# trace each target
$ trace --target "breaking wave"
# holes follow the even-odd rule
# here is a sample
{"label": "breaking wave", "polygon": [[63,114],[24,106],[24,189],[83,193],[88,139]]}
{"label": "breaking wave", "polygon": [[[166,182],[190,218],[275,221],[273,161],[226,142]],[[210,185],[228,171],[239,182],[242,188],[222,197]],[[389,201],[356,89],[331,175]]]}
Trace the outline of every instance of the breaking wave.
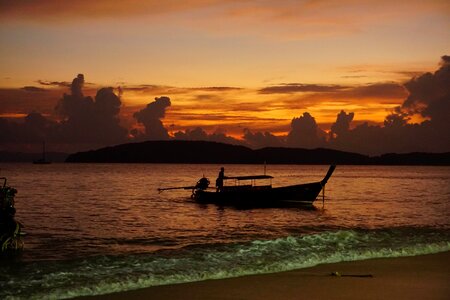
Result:
{"label": "breaking wave", "polygon": [[278,272],[309,267],[321,264],[377,258],[412,256],[450,251],[450,234],[447,229],[407,228],[395,228],[393,229],[367,230],[342,230],[297,236],[290,236],[269,240],[259,240],[241,243],[206,245],[192,245],[182,249],[124,256],[99,256],[69,261],[37,262],[26,264],[19,270],[7,269],[1,270],[9,275],[6,280],[0,280],[0,298],[13,299],[51,299],[70,298],[78,296],[95,295],[137,289],[153,286],[241,276],[246,275]]}

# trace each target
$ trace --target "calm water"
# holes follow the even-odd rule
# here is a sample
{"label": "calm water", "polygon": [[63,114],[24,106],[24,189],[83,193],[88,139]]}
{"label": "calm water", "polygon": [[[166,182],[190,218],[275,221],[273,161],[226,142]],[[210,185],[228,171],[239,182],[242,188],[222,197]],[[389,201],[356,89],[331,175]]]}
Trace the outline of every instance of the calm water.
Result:
{"label": "calm water", "polygon": [[[0,176],[8,176],[8,184],[19,190],[16,199],[16,218],[24,224],[26,233],[24,254],[13,262],[0,261],[0,298],[38,299],[65,298],[134,289],[148,286],[289,270],[325,263],[383,257],[409,256],[450,250],[450,167],[439,167],[338,166],[326,187],[326,202],[317,201],[314,209],[291,208],[239,210],[208,205],[198,205],[189,199],[190,191],[180,190],[157,193],[157,187],[193,185],[203,174],[214,182],[220,165],[94,164],[58,164],[44,165],[20,164],[0,164]],[[322,180],[329,166],[268,166],[267,173],[274,176],[273,185],[277,186]],[[263,167],[251,165],[225,165],[227,175],[263,174]]]}

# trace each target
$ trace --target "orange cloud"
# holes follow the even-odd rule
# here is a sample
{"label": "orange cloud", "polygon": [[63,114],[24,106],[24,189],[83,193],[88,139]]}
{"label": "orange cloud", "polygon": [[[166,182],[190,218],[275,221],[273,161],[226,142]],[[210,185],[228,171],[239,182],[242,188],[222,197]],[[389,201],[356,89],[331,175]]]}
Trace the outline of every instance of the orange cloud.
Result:
{"label": "orange cloud", "polygon": [[236,87],[195,87],[185,88],[170,86],[145,85],[124,87],[122,100],[124,104],[122,116],[127,124],[133,124],[132,113],[139,110],[155,97],[163,95],[170,97],[172,104],[167,110],[163,123],[171,133],[181,130],[188,129],[192,130],[200,126],[208,133],[212,133],[219,129],[235,137],[241,136],[244,128],[248,128],[255,131],[269,131],[277,135],[285,135],[289,130],[289,125],[292,118],[308,110],[314,116],[322,129],[328,130],[338,114],[342,109],[357,113],[353,124],[358,124],[364,121],[381,124],[387,115],[407,97],[407,93],[401,84],[391,82],[382,82],[370,84],[347,86],[340,85],[304,84],[283,84],[255,89]]}
{"label": "orange cloud", "polygon": [[[250,142],[260,146],[266,141],[272,144],[281,143],[288,145],[311,147],[330,145],[339,149],[358,149],[366,153],[379,153],[387,151],[406,151],[410,149],[433,151],[448,148],[449,140],[441,138],[440,133],[448,131],[448,76],[450,61],[449,56],[443,56],[440,67],[435,73],[426,73],[401,85],[394,82],[382,82],[358,85],[316,84],[290,83],[257,88],[223,87],[181,87],[152,85],[124,86],[116,95],[113,88],[101,88],[96,91],[95,98],[85,96],[89,89],[83,90],[84,77],[80,74],[73,80],[69,92],[65,83],[40,81],[41,86],[26,86],[21,88],[0,89],[0,99],[2,106],[0,125],[7,134],[3,138],[3,142],[37,142],[45,136],[55,141],[98,143],[101,136],[103,143],[143,139],[156,136],[150,132],[156,127],[167,138],[195,138],[206,135],[208,139],[235,142]],[[58,101],[57,110],[62,119],[58,121],[44,111],[54,108],[54,100]],[[21,111],[34,110],[19,122],[5,120],[25,114]],[[421,121],[411,118],[420,113],[428,121],[418,124],[410,124]],[[379,147],[379,140],[389,139],[389,147]],[[417,143],[412,137],[419,136],[430,143]],[[153,94],[167,91],[168,95],[159,95],[153,103]],[[364,144],[368,136],[372,137],[370,147]],[[370,126],[365,120],[378,124]],[[91,84],[90,89],[94,89],[95,84]],[[37,104],[42,109],[35,109]],[[363,148],[356,147],[363,144]]]}
{"label": "orange cloud", "polygon": [[183,11],[206,6],[220,1],[211,1],[205,0],[189,1],[167,0],[163,1],[145,0],[130,0],[125,2],[119,1],[100,0],[92,1],[86,0],[68,1],[39,0],[41,1],[1,1],[0,17],[13,19],[18,18],[25,19],[30,18],[47,21],[79,19],[95,17],[106,18],[114,17],[115,18],[121,18],[139,15],[155,15]]}
{"label": "orange cloud", "polygon": [[426,1],[417,0],[405,1],[372,0],[366,1],[344,0],[309,1],[272,0],[266,1],[203,0],[192,0],[188,1],[170,0],[163,1],[147,0],[113,1],[106,0],[88,1],[90,0],[64,1],[40,0],[42,1],[1,1],[0,17],[5,20],[16,21],[55,22],[70,22],[82,20],[99,18],[108,19],[116,18],[134,20],[143,16],[146,23],[156,23],[160,21],[149,17],[163,16],[170,19],[170,25],[176,25],[214,33],[234,36],[251,34],[266,37],[288,39],[305,38],[319,36],[334,36],[342,34],[361,33],[369,26],[379,23],[380,18],[386,23],[406,19],[413,20],[418,14],[432,13],[446,16],[450,15],[450,3],[444,0]]}
{"label": "orange cloud", "polygon": [[[120,113],[121,125],[127,128],[140,128],[133,115],[144,107],[156,97],[165,96],[170,97],[172,104],[167,110],[163,123],[170,133],[186,129],[193,129],[200,126],[209,133],[222,130],[236,137],[240,136],[245,128],[255,131],[268,131],[278,135],[284,135],[288,132],[291,119],[307,111],[314,115],[321,129],[328,129],[342,109],[356,113],[355,124],[364,120],[377,123],[382,123],[386,115],[401,103],[407,96],[407,91],[400,85],[391,81],[371,84],[348,86],[340,85],[306,84],[296,83],[275,85],[256,89],[229,86],[181,87],[150,84],[134,85],[122,85],[121,92],[122,109]],[[0,112],[3,116],[22,115],[37,111],[56,118],[55,113],[56,104],[63,94],[69,92],[68,83],[57,81],[40,81],[40,86],[28,86],[18,89],[0,89],[0,100],[2,104]],[[86,95],[94,95],[99,86],[93,83],[83,90]]]}

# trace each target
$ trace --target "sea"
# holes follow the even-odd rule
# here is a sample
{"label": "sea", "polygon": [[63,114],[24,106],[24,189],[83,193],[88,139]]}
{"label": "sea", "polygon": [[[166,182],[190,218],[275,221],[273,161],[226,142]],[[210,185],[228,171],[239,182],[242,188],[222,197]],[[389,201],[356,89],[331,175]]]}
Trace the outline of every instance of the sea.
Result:
{"label": "sea", "polygon": [[[20,255],[0,261],[0,299],[59,299],[124,291],[154,286],[284,271],[337,262],[431,254],[450,250],[450,167],[422,166],[338,166],[326,186],[324,200],[321,194],[312,207],[244,209],[199,204],[189,198],[192,191],[183,189],[158,192],[157,188],[192,186],[204,175],[213,183],[222,165],[190,164],[81,164],[55,163],[48,165],[34,165],[30,163],[1,163],[0,175],[8,178],[7,184],[17,189],[16,202],[16,219],[24,225],[24,249]],[[279,186],[320,181],[329,169],[327,165],[223,165],[227,176],[253,175],[266,173],[273,176],[273,186]]]}

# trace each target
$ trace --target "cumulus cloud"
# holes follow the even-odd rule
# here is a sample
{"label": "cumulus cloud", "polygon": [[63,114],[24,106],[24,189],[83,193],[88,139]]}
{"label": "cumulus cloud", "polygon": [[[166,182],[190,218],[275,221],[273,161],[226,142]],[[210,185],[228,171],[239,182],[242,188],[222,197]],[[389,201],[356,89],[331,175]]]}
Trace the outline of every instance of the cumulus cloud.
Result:
{"label": "cumulus cloud", "polygon": [[334,137],[336,135],[341,137],[344,135],[348,134],[348,133],[350,129],[350,124],[354,117],[354,113],[348,113],[348,114],[343,111],[342,111],[337,115],[337,119],[336,121],[331,127],[331,131],[332,135],[330,136]]}
{"label": "cumulus cloud", "polygon": [[193,140],[197,141],[201,140],[205,141],[208,140],[208,135],[206,131],[199,127],[198,127],[194,129],[187,129],[184,131],[178,131],[174,133],[174,138],[180,140]]}
{"label": "cumulus cloud", "polygon": [[[45,90],[29,86],[19,89],[0,89],[0,115],[23,115],[24,109],[28,109],[26,118],[16,118],[17,122],[0,118],[1,146],[7,143],[38,143],[45,139],[48,143],[87,144],[96,147],[133,140],[162,140],[174,138],[180,140],[203,140],[245,145],[255,148],[271,146],[282,146],[308,148],[326,147],[341,150],[373,155],[389,152],[443,152],[450,151],[450,124],[447,119],[450,114],[450,56],[443,56],[441,64],[436,72],[423,74],[408,81],[403,86],[397,83],[377,83],[354,87],[292,84],[282,85],[269,93],[287,93],[308,92],[307,98],[324,92],[329,102],[346,98],[359,99],[360,111],[364,109],[364,98],[373,99],[372,103],[380,104],[384,101],[390,104],[395,103],[399,105],[386,116],[383,124],[371,125],[358,118],[355,113],[342,110],[336,116],[336,121],[332,124],[329,132],[325,133],[318,125],[314,117],[306,111],[300,116],[292,119],[287,137],[278,137],[267,131],[268,127],[273,130],[283,122],[284,127],[276,132],[285,132],[287,125],[287,119],[259,119],[243,112],[256,113],[255,104],[263,111],[270,110],[288,95],[281,95],[281,100],[250,103],[227,101],[206,98],[201,100],[202,106],[198,112],[187,109],[181,105],[177,105],[171,113],[171,119],[194,125],[206,120],[201,127],[175,132],[172,138],[163,124],[167,108],[172,105],[169,97],[158,97],[139,111],[127,111],[143,127],[134,129],[130,132],[134,139],[127,137],[127,130],[120,125],[121,98],[110,88],[99,89],[94,97],[84,94],[94,94],[84,88],[85,82],[84,77],[81,73],[71,82],[69,94],[65,94],[58,102],[55,111],[59,116],[58,121],[50,120],[48,111],[43,112],[28,104],[35,103],[42,107],[45,100],[56,93],[61,96],[61,90],[54,87]],[[281,104],[286,108],[295,109],[294,99],[304,109],[309,106],[304,97],[292,95],[292,102]],[[242,139],[237,139],[219,131],[211,133],[221,123],[227,131],[234,127],[234,136],[242,132],[245,127]],[[208,87],[204,88],[191,88],[197,92],[229,91],[235,88],[221,87]],[[252,125],[256,119],[265,122],[264,130],[256,131]],[[413,125],[412,121],[418,122],[417,115],[421,116],[425,121]],[[143,88],[160,89],[155,86],[140,86]],[[198,106],[199,101],[191,101]],[[206,108],[210,114],[204,114]],[[392,102],[393,98],[401,100]]]}
{"label": "cumulus cloud", "polygon": [[76,78],[74,78],[72,82],[71,87],[72,96],[75,98],[83,98],[83,94],[82,89],[85,81],[84,80],[84,75],[82,74],[78,74]]}
{"label": "cumulus cloud", "polygon": [[117,143],[125,141],[127,130],[120,126],[119,114],[121,103],[119,97],[115,95],[111,87],[98,89],[95,99],[89,96],[85,97],[82,90],[84,82],[84,78],[83,74],[79,74],[73,81],[71,85],[71,94],[64,94],[63,98],[57,103],[56,110],[63,119],[60,125],[61,139],[74,142],[75,141],[93,143]]}
{"label": "cumulus cloud", "polygon": [[204,130],[200,127],[193,129],[187,129],[184,131],[178,131],[174,133],[174,139],[179,140],[207,141],[217,142],[238,145],[245,145],[244,141],[239,140],[225,134],[225,133],[217,131],[211,134],[209,134]]}
{"label": "cumulus cloud", "polygon": [[56,123],[47,119],[39,113],[35,112],[32,112],[23,119],[21,123],[8,121],[5,119],[0,118],[0,133],[1,131],[0,140],[1,144],[16,143],[40,143],[44,140],[50,136],[54,135],[56,131]]}
{"label": "cumulus cloud", "polygon": [[209,136],[209,140],[211,141],[225,143],[237,145],[244,145],[243,141],[232,137],[223,132],[217,132],[219,131],[215,132]]}
{"label": "cumulus cloud", "polygon": [[[390,152],[450,152],[450,124],[447,119],[450,114],[450,56],[443,56],[439,69],[433,73],[426,73],[413,78],[403,85],[409,94],[401,105],[394,109],[394,111],[386,116],[383,126],[371,126],[365,123],[350,129],[354,114],[348,114],[342,111],[338,114],[336,121],[332,126],[331,131],[332,135],[328,144],[331,148],[368,154],[378,154]],[[418,114],[427,119],[419,124],[411,124],[411,119]]]}
{"label": "cumulus cloud", "polygon": [[314,118],[308,112],[304,112],[302,116],[295,118],[291,121],[291,129],[287,137],[287,145],[291,147],[313,148],[322,147],[325,145],[325,133],[318,127],[316,122]]}
{"label": "cumulus cloud", "polygon": [[133,114],[138,122],[144,125],[145,129],[145,133],[140,138],[151,140],[165,140],[169,139],[169,135],[167,129],[163,125],[161,119],[165,117],[166,110],[171,104],[169,97],[161,96],[163,97],[156,97],[154,102],[150,103],[143,109]]}
{"label": "cumulus cloud", "polygon": [[250,147],[254,148],[275,147],[279,147],[284,146],[284,140],[281,138],[276,136],[269,132],[257,132],[253,133],[248,129],[244,129],[244,133],[243,138],[244,140]]}
{"label": "cumulus cloud", "polygon": [[[9,121],[3,118],[0,124],[0,130],[2,133],[2,140],[6,143],[17,143],[17,147],[24,147],[36,143],[40,143],[45,140],[50,144],[59,145],[69,145],[63,150],[79,149],[80,145],[84,145],[92,147],[97,147],[126,141],[127,130],[120,125],[119,114],[121,103],[120,99],[114,92],[112,88],[102,88],[98,90],[95,98],[88,96],[84,96],[83,92],[84,76],[80,73],[73,81],[70,87],[70,94],[65,94],[57,103],[55,110],[60,119],[60,122],[53,121],[37,112],[30,112],[25,118],[14,121]],[[35,89],[27,89],[26,91],[31,94],[36,94]]]}
{"label": "cumulus cloud", "polygon": [[423,117],[430,118],[435,125],[442,126],[442,129],[450,129],[450,124],[448,121],[448,116],[450,116],[450,56],[443,56],[442,59],[440,68],[434,73],[426,73],[418,77],[416,77],[404,84],[409,93],[408,97],[397,111],[404,112],[410,114],[420,113]]}

